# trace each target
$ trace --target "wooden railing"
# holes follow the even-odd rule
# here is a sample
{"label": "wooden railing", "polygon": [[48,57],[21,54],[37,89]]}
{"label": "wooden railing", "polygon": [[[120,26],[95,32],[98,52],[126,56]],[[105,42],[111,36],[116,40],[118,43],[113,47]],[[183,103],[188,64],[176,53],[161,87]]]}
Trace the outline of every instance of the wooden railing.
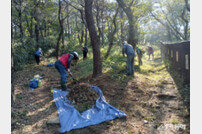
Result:
{"label": "wooden railing", "polygon": [[[185,85],[190,83],[190,41],[185,41],[187,42],[183,42],[171,44],[167,44],[161,43],[161,55],[165,62],[169,61],[171,64],[172,70],[173,70],[178,73],[183,80]],[[165,60],[166,59],[168,60]]]}

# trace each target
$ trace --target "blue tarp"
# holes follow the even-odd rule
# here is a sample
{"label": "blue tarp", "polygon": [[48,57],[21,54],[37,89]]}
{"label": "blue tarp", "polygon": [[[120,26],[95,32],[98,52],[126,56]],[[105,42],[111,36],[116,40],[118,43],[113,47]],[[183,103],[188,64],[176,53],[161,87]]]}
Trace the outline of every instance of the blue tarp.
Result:
{"label": "blue tarp", "polygon": [[37,87],[38,87],[38,84],[39,80],[35,78],[31,79],[33,80],[30,80],[29,86],[31,90],[32,90]]}
{"label": "blue tarp", "polygon": [[35,78],[31,79],[29,84],[30,90],[33,90],[39,86],[39,79],[40,79],[44,78],[41,76],[40,75],[38,80],[37,78]]}
{"label": "blue tarp", "polygon": [[53,95],[54,99],[57,109],[59,116],[60,123],[61,129],[60,127],[60,132],[63,133],[70,130],[75,129],[82,128],[91,125],[95,125],[105,121],[112,120],[118,117],[122,117],[127,115],[123,112],[114,107],[107,103],[100,88],[96,86],[90,86],[99,94],[99,98],[96,101],[95,105],[92,106],[92,108],[85,111],[81,113],[78,112],[66,97],[66,96],[68,93],[69,92],[58,90],[60,89],[53,89]]}
{"label": "blue tarp", "polygon": [[47,67],[50,67],[55,66],[55,63],[48,63]]}

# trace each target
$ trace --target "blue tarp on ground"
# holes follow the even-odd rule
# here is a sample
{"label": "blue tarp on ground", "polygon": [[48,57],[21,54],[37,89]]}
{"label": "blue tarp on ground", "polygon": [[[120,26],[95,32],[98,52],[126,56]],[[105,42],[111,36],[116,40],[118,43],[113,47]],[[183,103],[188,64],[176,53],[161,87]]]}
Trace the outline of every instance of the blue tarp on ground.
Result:
{"label": "blue tarp on ground", "polygon": [[91,125],[95,125],[105,121],[112,120],[118,117],[122,117],[127,115],[123,112],[114,107],[107,103],[100,88],[99,88],[96,86],[90,86],[99,94],[99,98],[96,101],[95,105],[90,109],[87,110],[82,113],[79,113],[74,107],[74,106],[69,104],[70,102],[66,97],[66,96],[68,93],[69,92],[59,90],[57,89],[53,89],[53,95],[55,103],[57,107],[58,115],[59,113],[60,127],[61,125],[60,132],[63,133],[69,131],[73,129],[82,128]]}
{"label": "blue tarp on ground", "polygon": [[[43,79],[43,77],[38,75],[37,75],[32,79],[30,80],[29,84],[30,90],[33,90],[39,86],[39,82],[40,82],[42,81],[38,79]],[[36,78],[37,77],[39,78]]]}
{"label": "blue tarp on ground", "polygon": [[47,67],[50,67],[55,66],[55,63],[48,63]]}
{"label": "blue tarp on ground", "polygon": [[31,79],[33,80],[30,80],[29,86],[31,90],[35,90],[33,89],[38,87],[38,84],[39,80],[35,78]]}

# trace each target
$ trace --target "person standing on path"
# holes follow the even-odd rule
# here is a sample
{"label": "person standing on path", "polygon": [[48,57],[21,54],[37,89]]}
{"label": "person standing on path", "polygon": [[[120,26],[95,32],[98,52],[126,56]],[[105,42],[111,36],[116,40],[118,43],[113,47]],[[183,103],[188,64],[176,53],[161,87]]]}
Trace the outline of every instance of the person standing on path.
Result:
{"label": "person standing on path", "polygon": [[153,55],[154,51],[153,48],[150,46],[148,46],[148,51],[149,59],[150,61],[150,55],[152,55],[153,60],[154,58],[154,53]]}
{"label": "person standing on path", "polygon": [[137,47],[135,47],[136,52],[138,56],[139,67],[141,64],[142,66],[142,56],[144,52],[142,50]]}
{"label": "person standing on path", "polygon": [[134,73],[134,62],[135,52],[132,46],[132,45],[129,44],[125,41],[123,44],[122,53],[124,58],[125,56],[125,52],[127,56],[127,63],[126,61],[127,65],[127,71],[126,75],[133,75]]}
{"label": "person standing on path", "polygon": [[57,69],[60,74],[61,78],[60,85],[61,83],[61,89],[64,91],[68,90],[67,89],[66,84],[68,75],[67,74],[67,70],[68,72],[68,73],[72,78],[72,75],[70,69],[70,65],[72,60],[76,60],[76,62],[79,58],[78,57],[78,53],[76,52],[74,52],[70,54],[69,53],[62,55],[55,63],[55,68]]}
{"label": "person standing on path", "polygon": [[42,49],[40,47],[35,53],[35,59],[38,66],[40,62],[40,56],[42,56]]}
{"label": "person standing on path", "polygon": [[87,58],[88,48],[86,45],[83,47],[82,46],[83,56],[83,60],[85,60]]}

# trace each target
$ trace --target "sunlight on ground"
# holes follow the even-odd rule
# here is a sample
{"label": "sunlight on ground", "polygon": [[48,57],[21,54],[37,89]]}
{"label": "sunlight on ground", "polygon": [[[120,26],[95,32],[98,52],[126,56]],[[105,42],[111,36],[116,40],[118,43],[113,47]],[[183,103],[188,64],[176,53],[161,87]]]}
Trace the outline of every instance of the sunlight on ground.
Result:
{"label": "sunlight on ground", "polygon": [[[184,114],[182,115],[187,116],[187,112],[182,108],[178,109],[183,106],[178,101],[180,100],[165,100],[162,98],[158,98],[158,94],[166,94],[168,93],[172,95],[180,96],[177,89],[176,85],[171,76],[168,72],[164,63],[160,58],[160,51],[156,49],[154,59],[148,61],[148,55],[144,53],[143,60],[143,66],[138,67],[137,55],[135,61],[135,73],[134,77],[125,75],[126,71],[126,58],[122,57],[121,47],[117,46],[118,47],[113,47],[109,57],[106,59],[103,58],[102,66],[103,64],[103,74],[100,78],[96,78],[94,84],[98,84],[102,89],[108,102],[112,105],[126,113],[129,116],[125,119],[118,119],[102,123],[98,125],[92,126],[82,129],[75,130],[68,133],[81,132],[91,132],[93,131],[98,132],[103,127],[108,127],[101,133],[114,133],[112,134],[124,133],[128,134],[133,133],[145,133],[157,130],[152,128],[162,123],[168,123],[175,124],[184,123],[184,119],[179,115]],[[50,98],[51,100],[34,110],[29,110],[25,117],[36,117],[40,116],[49,110],[49,109],[54,102],[52,99],[52,95],[49,88],[51,88],[50,84],[52,79],[56,82],[60,79],[59,75],[54,67],[51,67],[49,71],[44,71],[47,73],[57,73],[51,78],[47,78],[47,80],[43,80],[41,89],[45,88],[44,89],[45,93],[47,90],[47,96],[36,101],[31,104],[34,105],[43,104],[45,100]],[[93,57],[92,53],[88,53],[88,59],[83,61],[81,54],[80,59],[77,64],[73,63],[71,70],[73,75],[78,79],[85,78],[92,74],[93,66]],[[50,132],[51,130],[46,125],[46,120],[53,115],[57,115],[57,111],[54,106],[51,113],[43,118],[39,117],[39,120],[33,122],[33,124],[28,124],[23,126],[18,130],[14,130],[17,132],[30,133]],[[37,69],[43,73],[45,68],[41,66],[45,66],[49,63],[53,63],[57,60],[54,58],[43,60],[40,66],[34,65],[30,65],[31,68],[25,69],[23,73],[29,73],[30,70]],[[18,98],[23,100],[25,98],[21,94],[23,90],[20,89],[25,83],[20,83],[20,79],[21,80],[29,79],[19,76],[19,84],[16,86],[18,91],[15,93],[19,94]],[[101,48],[102,58],[105,55],[107,48]],[[144,120],[146,120],[150,123],[146,124],[145,125]],[[34,91],[40,92],[38,88]],[[34,94],[32,95],[40,96],[40,94]],[[33,77],[30,73],[29,78]],[[72,81],[69,77],[68,82]],[[30,91],[26,93],[35,93]],[[57,75],[58,78],[54,78]]]}

